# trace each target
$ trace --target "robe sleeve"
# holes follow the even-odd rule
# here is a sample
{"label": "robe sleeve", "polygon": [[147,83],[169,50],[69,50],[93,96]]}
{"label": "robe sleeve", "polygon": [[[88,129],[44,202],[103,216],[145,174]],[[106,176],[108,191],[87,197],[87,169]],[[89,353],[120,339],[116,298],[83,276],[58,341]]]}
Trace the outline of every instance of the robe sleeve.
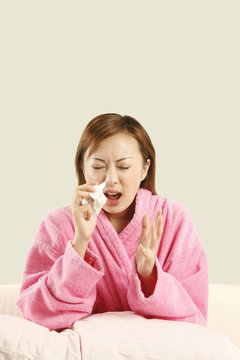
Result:
{"label": "robe sleeve", "polygon": [[96,284],[104,274],[104,270],[97,256],[87,247],[84,259],[79,256],[73,248],[71,239],[66,240],[64,232],[64,226],[60,226],[57,218],[46,216],[38,229],[28,253],[19,295],[16,304],[22,313],[24,318],[39,324],[45,326],[50,330],[62,330],[66,328],[70,328],[74,322],[91,314],[96,297]]}
{"label": "robe sleeve", "polygon": [[165,228],[162,235],[161,241],[163,242],[160,251],[163,250],[166,255],[162,266],[159,260],[160,256],[159,251],[155,261],[155,265],[157,270],[157,280],[152,295],[146,298],[141,289],[141,282],[137,273],[136,261],[134,257],[132,276],[127,295],[129,305],[131,310],[146,317],[189,322],[207,326],[208,297],[208,271],[207,260],[205,252],[201,245],[199,237],[195,227],[194,221],[191,215],[184,205],[183,208],[173,219],[165,222]]}

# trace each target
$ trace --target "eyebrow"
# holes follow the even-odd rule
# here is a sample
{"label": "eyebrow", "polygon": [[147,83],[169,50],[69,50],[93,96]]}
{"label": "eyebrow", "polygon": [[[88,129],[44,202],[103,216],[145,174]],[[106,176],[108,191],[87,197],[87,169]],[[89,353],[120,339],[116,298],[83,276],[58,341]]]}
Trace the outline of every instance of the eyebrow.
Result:
{"label": "eyebrow", "polygon": [[[118,162],[119,162],[128,158],[132,158],[133,160],[133,157],[124,157],[126,158],[122,158],[115,161]],[[98,158],[90,158],[93,159],[104,162],[104,163],[106,162],[102,159]]]}

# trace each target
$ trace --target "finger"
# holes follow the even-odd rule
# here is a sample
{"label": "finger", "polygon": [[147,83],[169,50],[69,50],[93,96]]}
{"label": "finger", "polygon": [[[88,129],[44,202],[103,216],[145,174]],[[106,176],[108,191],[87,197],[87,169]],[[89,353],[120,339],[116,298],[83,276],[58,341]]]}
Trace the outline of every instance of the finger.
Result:
{"label": "finger", "polygon": [[81,207],[79,210],[78,215],[80,218],[80,219],[82,218],[88,221],[90,220],[93,213],[93,212],[92,208],[90,204],[86,204],[82,206]]}
{"label": "finger", "polygon": [[155,220],[157,220],[159,216],[160,217],[162,214],[162,209],[160,208],[157,212],[155,218]]}
{"label": "finger", "polygon": [[90,199],[91,201],[91,196],[89,192],[83,191],[76,191],[74,195],[73,204],[75,206],[81,206],[81,202],[82,198]]}
{"label": "finger", "polygon": [[95,192],[98,190],[92,185],[96,185],[94,184],[86,184],[82,185],[78,185],[75,189],[75,191],[84,191]]}
{"label": "finger", "polygon": [[147,228],[149,224],[149,218],[147,214],[146,213],[143,217],[142,222],[143,228],[146,229],[147,229]]}
{"label": "finger", "polygon": [[156,225],[157,225],[159,221],[159,217],[160,218],[162,213],[162,209],[159,209],[156,214],[155,219],[154,221]]}
{"label": "finger", "polygon": [[87,191],[77,190],[76,189],[75,193],[78,197],[79,196],[87,198],[91,196],[91,193]]}
{"label": "finger", "polygon": [[160,216],[157,223],[157,228],[156,233],[157,231],[157,237],[158,241],[160,241],[163,230],[163,222],[162,215],[160,215]]}
{"label": "finger", "polygon": [[143,237],[147,237],[149,226],[149,220],[148,215],[145,214],[143,217],[142,222],[142,233]]}
{"label": "finger", "polygon": [[152,224],[151,229],[151,241],[150,248],[153,249],[154,249],[157,239],[156,226],[157,226],[155,220]]}
{"label": "finger", "polygon": [[143,244],[147,245],[147,241],[149,237],[149,220],[148,215],[145,214],[143,217],[142,222],[142,232],[140,236],[139,241],[140,242],[145,243]]}
{"label": "finger", "polygon": [[93,213],[93,212],[92,208],[90,204],[87,204],[87,212],[85,214],[85,218],[86,220],[90,220]]}

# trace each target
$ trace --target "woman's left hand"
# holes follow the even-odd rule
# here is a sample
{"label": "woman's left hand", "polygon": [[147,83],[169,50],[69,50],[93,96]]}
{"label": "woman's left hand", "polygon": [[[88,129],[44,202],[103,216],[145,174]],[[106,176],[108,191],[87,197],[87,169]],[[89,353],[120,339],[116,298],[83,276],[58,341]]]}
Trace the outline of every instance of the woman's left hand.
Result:
{"label": "woman's left hand", "polygon": [[142,220],[142,232],[139,238],[136,255],[136,259],[137,271],[139,275],[146,277],[150,276],[153,270],[155,263],[156,256],[160,241],[163,230],[162,209],[159,209],[153,222],[150,227],[149,220],[149,216],[145,214]]}

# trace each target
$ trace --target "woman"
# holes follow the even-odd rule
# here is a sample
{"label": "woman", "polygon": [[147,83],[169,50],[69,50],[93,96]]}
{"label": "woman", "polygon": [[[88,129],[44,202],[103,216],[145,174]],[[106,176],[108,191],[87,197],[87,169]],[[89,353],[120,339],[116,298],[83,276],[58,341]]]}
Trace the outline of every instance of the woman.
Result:
{"label": "woman", "polygon": [[[191,215],[186,207],[168,198],[163,198],[157,195],[155,189],[155,151],[148,134],[139,122],[134,118],[113,113],[98,115],[88,123],[81,137],[77,150],[75,161],[78,182],[71,205],[54,209],[45,215],[37,230],[27,257],[23,279],[17,304],[25,318],[47,327],[51,330],[61,330],[72,326],[74,322],[94,313],[110,311],[132,311],[146,317],[197,323],[206,326],[208,301],[208,281],[207,258],[202,246]],[[96,191],[93,186],[106,181],[104,191],[107,201],[98,215],[92,218],[93,213],[89,193]],[[82,205],[82,198],[89,199],[89,204]]]}

